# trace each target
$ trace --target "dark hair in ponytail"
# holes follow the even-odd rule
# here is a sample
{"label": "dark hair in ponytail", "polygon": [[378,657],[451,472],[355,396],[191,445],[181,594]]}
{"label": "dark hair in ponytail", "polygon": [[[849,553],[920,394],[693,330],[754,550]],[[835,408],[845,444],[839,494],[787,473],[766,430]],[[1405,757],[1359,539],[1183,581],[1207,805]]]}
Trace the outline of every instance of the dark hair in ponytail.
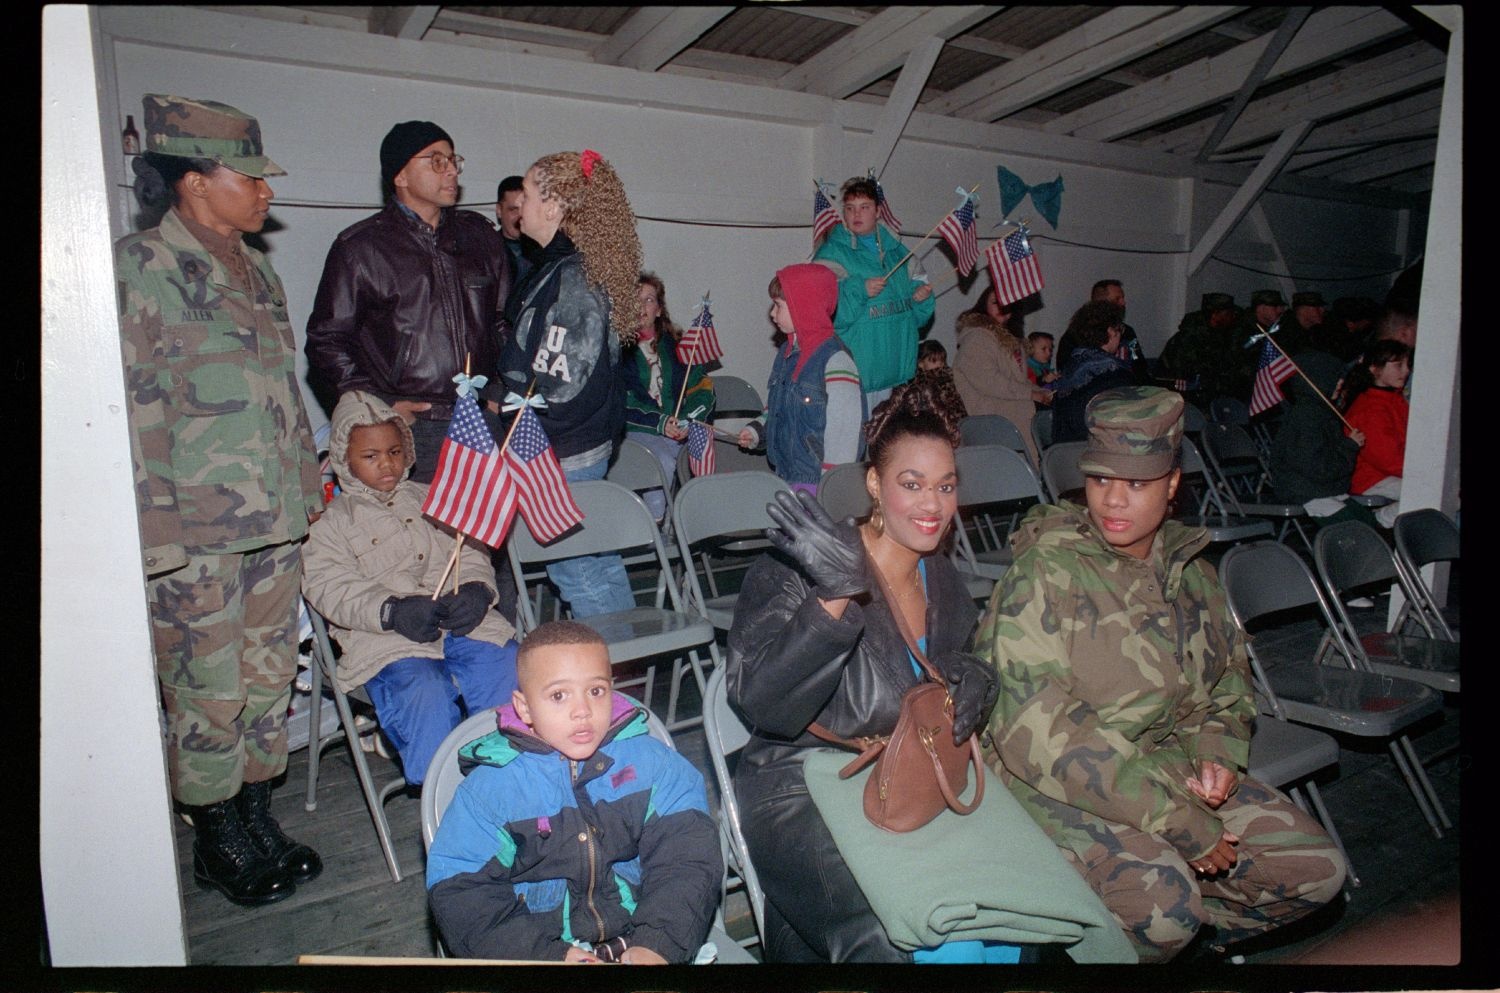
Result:
{"label": "dark hair in ponytail", "polygon": [[965,409],[949,369],[921,371],[910,381],[894,388],[889,398],[876,407],[865,427],[868,460],[879,472],[884,469],[894,443],[905,437],[928,437],[940,440],[955,448],[960,444],[959,423],[965,415]]}
{"label": "dark hair in ponytail", "polygon": [[147,209],[158,209],[178,204],[179,199],[177,184],[188,172],[198,172],[207,176],[222,166],[216,160],[164,155],[148,152],[133,159],[132,166],[136,176],[132,187],[139,203]]}

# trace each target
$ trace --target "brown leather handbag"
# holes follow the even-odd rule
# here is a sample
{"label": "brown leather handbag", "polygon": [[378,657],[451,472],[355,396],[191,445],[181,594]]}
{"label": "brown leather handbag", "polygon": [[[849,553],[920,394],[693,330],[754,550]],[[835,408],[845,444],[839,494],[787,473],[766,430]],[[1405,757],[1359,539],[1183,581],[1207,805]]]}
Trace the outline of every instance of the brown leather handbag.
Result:
{"label": "brown leather handbag", "polygon": [[[875,766],[864,788],[863,807],[867,818],[879,828],[896,833],[910,832],[927,824],[946,808],[962,815],[972,813],[982,801],[984,790],[980,748],[976,733],[964,745],[953,745],[953,705],[943,678],[918,647],[886,580],[872,561],[871,566],[905,642],[928,678],[903,694],[896,726],[890,735],[851,740],[836,735],[818,723],[811,724],[809,731],[823,739],[861,752],[840,773],[840,778],[849,778],[874,761]],[[972,801],[966,805],[958,800],[968,783],[968,770],[972,763],[977,783]]]}

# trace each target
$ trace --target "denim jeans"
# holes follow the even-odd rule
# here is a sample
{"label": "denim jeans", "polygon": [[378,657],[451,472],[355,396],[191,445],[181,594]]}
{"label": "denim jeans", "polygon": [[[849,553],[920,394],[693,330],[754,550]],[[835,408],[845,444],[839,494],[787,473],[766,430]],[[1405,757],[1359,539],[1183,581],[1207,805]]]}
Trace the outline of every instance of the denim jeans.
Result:
{"label": "denim jeans", "polygon": [[[546,572],[572,611],[573,617],[580,618],[629,609],[636,606],[622,558],[617,554],[605,554],[557,561],[546,565]],[[608,458],[582,469],[564,470],[565,478],[570,482],[602,479],[607,474]],[[602,524],[608,527],[608,522],[586,522],[591,526]]]}
{"label": "denim jeans", "polygon": [[[444,658],[412,657],[390,663],[364,684],[378,715],[382,729],[400,754],[405,778],[412,785],[420,784],[440,743],[467,715],[508,704],[517,685],[516,665],[517,643],[512,640],[503,645],[446,633],[443,640]],[[457,700],[461,694],[465,705],[462,714]]]}

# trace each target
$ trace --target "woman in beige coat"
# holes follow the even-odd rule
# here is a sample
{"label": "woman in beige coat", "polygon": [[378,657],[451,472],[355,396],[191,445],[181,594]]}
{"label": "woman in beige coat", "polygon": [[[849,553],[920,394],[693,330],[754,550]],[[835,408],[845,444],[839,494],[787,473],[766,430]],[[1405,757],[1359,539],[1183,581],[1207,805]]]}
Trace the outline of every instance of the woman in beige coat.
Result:
{"label": "woman in beige coat", "polygon": [[1008,329],[1008,324],[1020,321],[1014,310],[998,303],[994,288],[986,289],[974,307],[960,314],[957,320],[957,353],[953,371],[958,390],[970,416],[997,414],[1012,422],[1019,430],[1034,465],[1038,459],[1030,429],[1036,403],[1049,404],[1053,394],[1032,385],[1025,371],[1025,350],[1023,341]]}

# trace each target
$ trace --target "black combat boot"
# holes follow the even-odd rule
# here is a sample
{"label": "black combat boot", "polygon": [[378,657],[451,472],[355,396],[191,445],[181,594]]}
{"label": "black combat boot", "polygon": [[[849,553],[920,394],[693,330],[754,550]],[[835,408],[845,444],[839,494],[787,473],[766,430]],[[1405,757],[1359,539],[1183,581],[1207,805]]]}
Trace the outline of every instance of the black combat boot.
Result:
{"label": "black combat boot", "polygon": [[271,903],[289,896],[295,891],[295,884],[290,874],[258,850],[240,817],[237,798],[203,806],[189,807],[196,833],[193,847],[195,879],[201,886],[217,888],[232,902],[249,906]]}
{"label": "black combat boot", "polygon": [[237,800],[242,820],[257,849],[289,874],[296,883],[306,883],[317,877],[323,868],[320,858],[309,846],[294,841],[285,835],[271,813],[271,781],[244,784]]}

